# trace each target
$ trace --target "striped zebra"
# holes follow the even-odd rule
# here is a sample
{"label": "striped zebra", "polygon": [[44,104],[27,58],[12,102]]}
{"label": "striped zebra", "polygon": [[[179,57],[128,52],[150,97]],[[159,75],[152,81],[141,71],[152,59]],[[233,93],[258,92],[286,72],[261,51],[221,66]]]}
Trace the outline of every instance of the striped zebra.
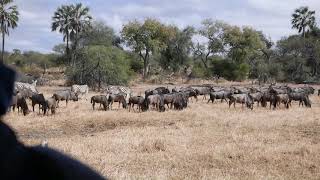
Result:
{"label": "striped zebra", "polygon": [[30,91],[35,94],[38,94],[38,90],[36,89],[37,79],[35,82],[34,80],[32,84],[19,82],[15,82],[15,84],[14,88],[15,92],[22,92],[28,90],[26,91]]}
{"label": "striped zebra", "polygon": [[132,91],[129,87],[121,86],[108,86],[105,90],[105,91],[107,95],[110,94],[117,94],[122,93],[126,94],[126,96],[125,98],[128,104],[129,100],[129,99],[132,95]]}
{"label": "striped zebra", "polygon": [[79,94],[79,98],[83,96],[84,96],[87,101],[87,96],[89,92],[89,88],[88,85],[73,85],[72,84],[71,91],[77,94],[78,96]]}

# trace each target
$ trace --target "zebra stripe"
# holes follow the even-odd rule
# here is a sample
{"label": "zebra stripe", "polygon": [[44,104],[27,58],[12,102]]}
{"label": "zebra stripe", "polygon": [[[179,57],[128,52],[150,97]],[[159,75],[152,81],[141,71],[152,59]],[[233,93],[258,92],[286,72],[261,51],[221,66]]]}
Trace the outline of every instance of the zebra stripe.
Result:
{"label": "zebra stripe", "polygon": [[121,93],[126,94],[126,98],[125,96],[127,102],[129,102],[129,99],[132,95],[132,91],[129,87],[119,86],[108,86],[105,91],[107,95],[108,94],[117,94]]}
{"label": "zebra stripe", "polygon": [[21,92],[26,90],[30,90],[33,93],[38,94],[38,90],[36,89],[36,85],[37,81],[34,81],[32,84],[19,82],[15,82],[14,90],[17,91]]}
{"label": "zebra stripe", "polygon": [[83,96],[84,94],[86,100],[87,98],[87,94],[89,93],[89,89],[88,85],[72,85],[71,90],[73,92],[77,94]]}

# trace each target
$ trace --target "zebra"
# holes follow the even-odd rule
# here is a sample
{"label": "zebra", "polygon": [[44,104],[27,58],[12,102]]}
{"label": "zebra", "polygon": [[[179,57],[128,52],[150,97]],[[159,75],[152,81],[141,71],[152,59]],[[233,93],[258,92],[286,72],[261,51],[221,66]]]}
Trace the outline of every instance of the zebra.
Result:
{"label": "zebra", "polygon": [[78,95],[83,96],[83,94],[85,98],[87,101],[87,94],[89,93],[89,89],[88,85],[72,85],[71,90],[73,92]]}
{"label": "zebra", "polygon": [[38,94],[38,90],[36,88],[37,80],[34,80],[32,84],[19,82],[15,82],[14,91],[17,92],[22,92],[28,90],[26,91],[30,91],[34,94]]}
{"label": "zebra", "polygon": [[121,86],[108,86],[105,90],[105,91],[107,95],[112,94],[118,94],[122,93],[127,95],[126,96],[125,98],[127,103],[129,102],[129,99],[132,95],[132,91],[129,87]]}

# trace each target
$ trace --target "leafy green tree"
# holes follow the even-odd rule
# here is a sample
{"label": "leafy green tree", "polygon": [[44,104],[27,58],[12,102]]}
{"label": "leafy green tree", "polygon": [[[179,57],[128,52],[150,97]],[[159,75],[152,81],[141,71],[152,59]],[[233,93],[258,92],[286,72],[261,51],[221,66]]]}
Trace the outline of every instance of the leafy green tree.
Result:
{"label": "leafy green tree", "polygon": [[202,21],[202,26],[199,31],[199,34],[207,39],[207,42],[203,44],[197,43],[194,48],[194,58],[196,59],[200,59],[202,62],[205,68],[208,69],[208,64],[210,57],[224,52],[224,36],[225,30],[229,25],[221,21],[215,21],[211,19],[204,19],[206,20]]}
{"label": "leafy green tree", "polygon": [[153,19],[146,19],[142,24],[136,20],[130,22],[124,26],[121,32],[121,36],[125,41],[128,46],[136,53],[137,53],[144,63],[144,68],[143,75],[145,79],[149,73],[150,57],[152,54],[156,54],[167,47],[166,42],[170,35],[170,32],[166,26],[161,23],[157,20]]}
{"label": "leafy green tree", "polygon": [[305,37],[306,32],[309,32],[315,25],[315,11],[310,11],[308,7],[304,6],[306,7],[301,7],[295,10],[293,14],[292,13],[292,18],[291,22],[292,24],[292,28],[297,29],[299,33],[302,33],[302,36]]}
{"label": "leafy green tree", "polygon": [[85,31],[80,34],[80,39],[79,39],[81,46],[96,45],[111,46],[122,47],[120,46],[121,40],[120,42],[120,37],[117,36],[112,28],[106,25],[102,22],[94,22],[91,27],[86,31]]}
{"label": "leafy green tree", "polygon": [[70,67],[67,72],[68,80],[72,83],[87,84],[92,87],[96,87],[99,89],[104,85],[126,85],[131,75],[129,59],[126,58],[124,51],[116,47],[108,46],[110,47],[103,46],[99,46],[87,46],[81,49],[77,50],[76,56],[78,60],[75,67]]}
{"label": "leafy green tree", "polygon": [[4,63],[4,53],[5,41],[5,35],[9,35],[9,29],[11,28],[13,29],[17,27],[17,25],[19,18],[19,13],[16,5],[12,5],[13,1],[14,0],[0,0],[0,21],[2,37],[2,56],[0,62],[0,63]]}
{"label": "leafy green tree", "polygon": [[224,37],[225,45],[229,46],[228,55],[231,59],[239,64],[246,63],[249,61],[251,57],[255,56],[256,53],[259,53],[260,50],[264,48],[264,44],[261,39],[260,34],[255,30],[249,27],[240,28],[236,26],[232,26],[234,27],[230,27],[225,30],[225,39]]}
{"label": "leafy green tree", "polygon": [[160,65],[161,65],[163,69],[167,69],[169,68],[173,71],[175,72],[179,70],[180,70],[181,66],[187,63],[187,61],[189,58],[190,52],[191,54],[193,44],[192,39],[195,34],[196,33],[194,28],[190,26],[185,28],[182,30],[175,26],[172,26],[171,29],[173,33],[173,34],[172,38],[168,39],[167,44],[167,48],[164,49],[161,53]]}

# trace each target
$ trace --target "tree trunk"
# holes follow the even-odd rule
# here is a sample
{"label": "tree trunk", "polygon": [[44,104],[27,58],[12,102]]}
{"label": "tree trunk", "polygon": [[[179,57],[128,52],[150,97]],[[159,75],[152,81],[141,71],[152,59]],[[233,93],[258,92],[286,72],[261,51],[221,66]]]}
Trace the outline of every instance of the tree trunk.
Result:
{"label": "tree trunk", "polygon": [[146,55],[145,53],[144,57],[140,51],[140,57],[143,59],[144,63],[143,77],[145,80],[148,75],[149,71],[149,66],[148,68],[149,64],[149,52],[150,51],[146,50]]}
{"label": "tree trunk", "polygon": [[2,33],[2,49],[1,60],[1,64],[2,64],[6,63],[4,61],[4,53],[5,39],[5,34],[3,28],[4,30],[4,24],[3,21],[1,25]]}
{"label": "tree trunk", "polygon": [[71,64],[71,60],[69,46],[69,33],[67,33],[67,39],[66,52],[67,57],[69,62],[68,62],[70,66]]}

